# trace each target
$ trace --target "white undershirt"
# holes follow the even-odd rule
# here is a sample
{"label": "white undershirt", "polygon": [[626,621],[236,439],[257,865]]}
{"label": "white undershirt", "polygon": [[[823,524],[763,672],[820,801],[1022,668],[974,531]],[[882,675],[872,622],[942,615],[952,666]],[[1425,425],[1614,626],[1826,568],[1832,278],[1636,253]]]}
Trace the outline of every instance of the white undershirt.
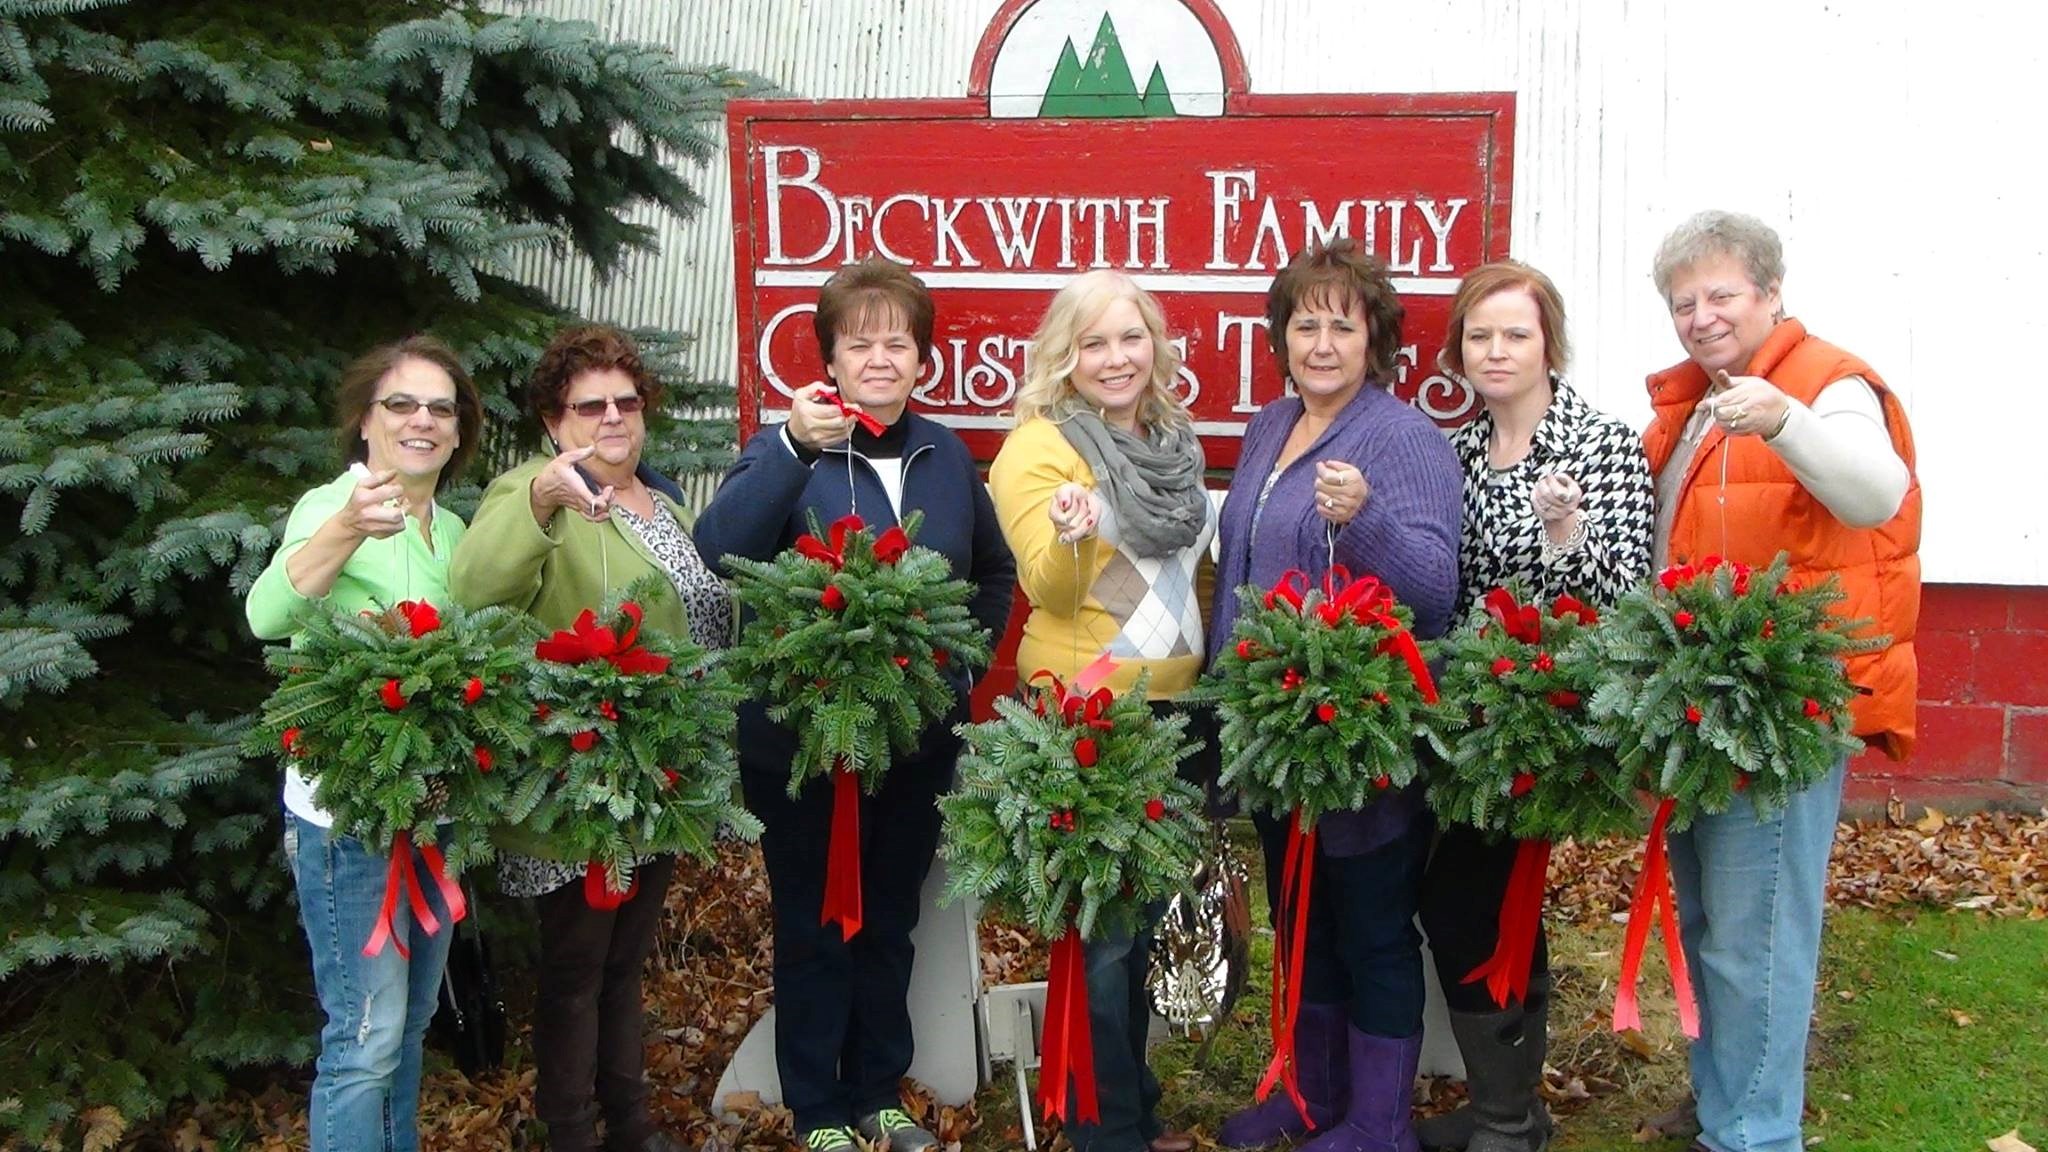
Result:
{"label": "white undershirt", "polygon": [[[862,458],[876,474],[884,489],[890,503],[893,517],[900,522],[901,518],[902,476],[902,460],[898,458],[873,458],[862,456]],[[801,460],[803,455],[798,451],[785,423],[780,432],[782,442],[792,455]],[[828,466],[828,461],[819,460],[813,466]]]}
{"label": "white undershirt", "polygon": [[1781,432],[1765,442],[1795,474],[1802,486],[1846,526],[1859,529],[1880,526],[1896,515],[1910,484],[1908,469],[1893,446],[1877,394],[1863,378],[1850,375],[1823,388],[1811,408],[1788,398],[1788,418]]}

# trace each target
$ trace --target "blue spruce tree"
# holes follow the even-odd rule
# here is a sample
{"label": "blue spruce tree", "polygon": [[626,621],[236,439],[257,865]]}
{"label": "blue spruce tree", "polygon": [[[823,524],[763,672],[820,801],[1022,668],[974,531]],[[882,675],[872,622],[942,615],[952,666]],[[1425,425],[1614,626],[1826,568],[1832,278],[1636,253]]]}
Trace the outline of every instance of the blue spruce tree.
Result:
{"label": "blue spruce tree", "polygon": [[[640,200],[686,216],[703,205],[676,169],[712,155],[725,101],[759,82],[717,67],[683,66],[661,48],[604,42],[594,28],[441,0],[149,4],[110,0],[0,0],[0,524],[0,967],[0,1142],[69,1143],[89,1120],[101,1137],[161,1110],[168,1100],[214,1093],[231,1067],[309,1057],[314,1035],[304,953],[279,856],[275,770],[238,761],[235,741],[267,686],[238,601],[266,559],[292,498],[336,469],[326,408],[338,367],[369,344],[430,330],[459,347],[490,401],[500,462],[521,436],[515,400],[524,373],[565,311],[506,276],[513,255],[531,244],[579,254],[604,272],[653,239],[623,211]],[[730,426],[671,423],[650,442],[654,463],[673,470],[711,465],[730,442]],[[680,407],[720,402],[725,392],[680,373],[677,334],[644,333]]]}

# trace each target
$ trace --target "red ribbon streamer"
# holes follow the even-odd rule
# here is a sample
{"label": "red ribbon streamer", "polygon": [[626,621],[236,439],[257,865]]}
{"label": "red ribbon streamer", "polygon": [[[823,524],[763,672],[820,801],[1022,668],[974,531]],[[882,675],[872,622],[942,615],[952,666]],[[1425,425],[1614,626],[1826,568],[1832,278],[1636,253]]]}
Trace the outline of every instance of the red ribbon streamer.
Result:
{"label": "red ribbon streamer", "polygon": [[535,654],[538,659],[573,665],[599,659],[610,662],[622,673],[630,675],[652,675],[666,672],[671,660],[635,646],[643,615],[639,604],[629,601],[620,605],[620,612],[631,622],[623,634],[616,634],[611,628],[597,626],[594,610],[586,609],[576,619],[571,630],[558,630],[550,637],[535,644]]}
{"label": "red ribbon streamer", "polygon": [[1299,1071],[1295,1058],[1295,1031],[1298,1022],[1317,831],[1312,824],[1306,832],[1301,827],[1301,812],[1298,807],[1291,815],[1284,859],[1280,922],[1289,935],[1274,955],[1274,971],[1269,1016],[1274,1053],[1255,1094],[1259,1102],[1264,1102],[1277,1084],[1285,1090],[1310,1131],[1317,1127],[1299,1087]]}
{"label": "red ribbon streamer", "polygon": [[1699,1038],[1698,1011],[1682,946],[1669,874],[1666,832],[1676,801],[1668,796],[1658,804],[1646,842],[1645,864],[1634,891],[1627,923],[1619,984],[1613,1011],[1612,1029],[1617,1032],[1642,1028],[1637,998],[1641,964],[1653,918],[1661,925],[1682,1031],[1689,1039]]}
{"label": "red ribbon streamer", "polygon": [[1483,980],[1494,1002],[1504,1009],[1513,1000],[1525,1000],[1539,931],[1551,848],[1549,840],[1521,840],[1518,846],[1499,913],[1497,942],[1493,954],[1463,978],[1463,984]]}
{"label": "red ribbon streamer", "polygon": [[[1046,1119],[1072,1120],[1083,1124],[1100,1124],[1098,1091],[1093,1062],[1093,1049],[1082,941],[1072,922],[1052,947],[1045,1019],[1042,1032],[1039,1095]],[[1070,1117],[1068,1086],[1070,1076],[1074,1090]]]}
{"label": "red ribbon streamer", "polygon": [[841,926],[842,939],[848,941],[861,930],[863,919],[859,809],[860,796],[857,773],[842,767],[834,770],[834,802],[828,849],[827,873],[820,919],[821,926],[837,921]]}
{"label": "red ribbon streamer", "polygon": [[878,436],[886,432],[887,426],[876,418],[864,411],[856,411],[849,406],[835,389],[827,388],[818,393],[816,399],[820,402],[834,406],[841,414],[852,418],[871,435]]}
{"label": "red ribbon streamer", "polygon": [[[421,930],[429,936],[439,931],[440,923],[427,903],[412,856],[414,847],[408,832],[400,832],[395,838],[388,867],[385,893],[371,933],[362,950],[364,956],[378,956],[387,942],[395,946],[402,958],[410,960],[410,949],[396,934],[395,918],[402,892]],[[466,918],[466,903],[459,886],[446,875],[444,859],[436,844],[426,844],[419,848],[428,876],[442,896],[451,926]]]}
{"label": "red ribbon streamer", "polygon": [[615,911],[637,895],[639,878],[636,871],[624,892],[613,890],[609,868],[602,862],[593,860],[586,865],[584,891],[587,904],[594,909],[602,911]]}

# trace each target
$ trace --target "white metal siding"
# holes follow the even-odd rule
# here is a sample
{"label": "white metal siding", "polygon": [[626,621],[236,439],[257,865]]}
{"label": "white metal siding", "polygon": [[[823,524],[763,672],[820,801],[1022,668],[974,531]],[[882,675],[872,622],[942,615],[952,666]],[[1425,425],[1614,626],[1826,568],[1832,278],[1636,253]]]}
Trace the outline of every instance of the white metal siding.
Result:
{"label": "white metal siding", "polygon": [[[1778,227],[1787,245],[1786,306],[1815,332],[1867,358],[1901,393],[1913,417],[1927,499],[1926,577],[1939,581],[2048,584],[2048,510],[2029,466],[2048,415],[2048,368],[2036,356],[2048,339],[2048,263],[2039,226],[2041,195],[2022,173],[2038,133],[2048,18],[2032,7],[1973,0],[1932,5],[1890,0],[1733,0],[1681,5],[1635,0],[1218,0],[1237,34],[1255,92],[1508,90],[1518,94],[1513,249],[1559,281],[1571,318],[1575,380],[1593,401],[1641,425],[1649,416],[1641,378],[1682,355],[1647,275],[1657,241],[1682,217],[1705,206],[1753,212]],[[683,58],[753,69],[806,98],[962,96],[975,45],[999,0],[537,0],[522,9],[595,21],[610,35],[671,45]],[[595,285],[585,268],[534,257],[524,272],[566,302],[601,318],[676,327],[698,336],[691,366],[708,377],[731,380],[736,363],[728,175],[722,159],[693,178],[709,206],[690,226],[661,220],[662,256],[631,260],[610,285]]]}

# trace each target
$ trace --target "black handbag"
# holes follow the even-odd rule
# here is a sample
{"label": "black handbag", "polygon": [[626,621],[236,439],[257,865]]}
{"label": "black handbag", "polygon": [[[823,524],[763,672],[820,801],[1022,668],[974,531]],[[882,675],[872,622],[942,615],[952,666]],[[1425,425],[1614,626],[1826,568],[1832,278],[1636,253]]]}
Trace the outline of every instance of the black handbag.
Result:
{"label": "black handbag", "polygon": [[[456,933],[443,974],[437,1012],[429,1026],[438,1046],[447,1051],[465,1074],[472,1077],[503,1066],[507,1027],[506,1011],[488,946],[475,913],[453,928]],[[466,892],[472,910],[476,907],[474,895]]]}

